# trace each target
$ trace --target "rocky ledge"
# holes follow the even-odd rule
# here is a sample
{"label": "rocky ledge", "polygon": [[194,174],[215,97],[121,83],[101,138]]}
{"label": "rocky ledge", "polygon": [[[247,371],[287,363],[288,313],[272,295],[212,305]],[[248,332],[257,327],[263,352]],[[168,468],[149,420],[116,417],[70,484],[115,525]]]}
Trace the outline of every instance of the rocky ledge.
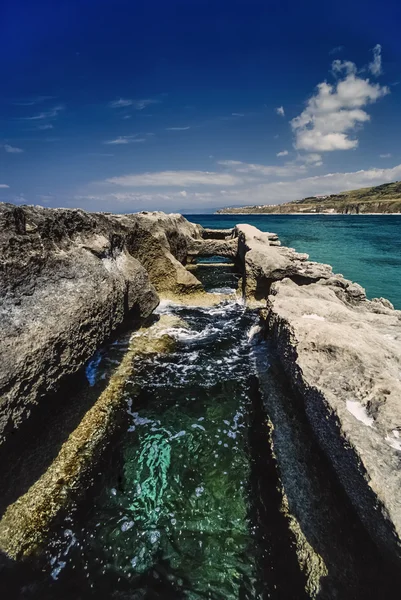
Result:
{"label": "rocky ledge", "polygon": [[342,275],[334,275],[330,266],[309,261],[308,256],[280,246],[274,234],[263,233],[248,225],[238,225],[239,253],[245,270],[244,287],[245,294],[256,299],[267,308],[263,312],[266,330],[292,386],[305,408],[306,414],[320,445],[332,463],[339,479],[369,532],[383,550],[393,557],[401,557],[401,329],[401,311],[395,310],[389,301],[381,298],[368,301],[362,287],[345,279]]}
{"label": "rocky ledge", "polygon": [[[221,255],[234,260],[243,276],[242,291],[248,302],[260,306],[267,336],[276,352],[296,397],[306,414],[319,443],[370,534],[391,557],[401,558],[401,471],[401,314],[385,299],[368,300],[362,287],[332,272],[331,266],[309,261],[308,256],[281,246],[276,234],[261,232],[250,225],[239,225],[233,230],[205,230],[180,216],[157,213],[118,215],[36,207],[17,207],[4,204],[0,206],[0,295],[2,302],[0,309],[0,448],[19,435],[39,406],[61,389],[121,324],[145,321],[163,297],[185,302],[206,296],[200,283],[186,264],[199,256]],[[63,500],[68,482],[65,472],[72,473],[74,486],[81,478],[74,465],[98,453],[98,444],[91,444],[85,417],[75,436],[70,436],[47,472],[23,497],[8,508],[2,521],[2,545],[14,556],[27,550],[25,534],[11,540],[10,533],[22,513],[34,540],[37,522],[52,520]],[[108,409],[117,404],[126,370],[122,371],[86,417],[102,437],[109,427]],[[57,498],[52,511],[42,509],[46,490],[52,489],[50,505]],[[137,352],[135,339],[132,352]]]}
{"label": "rocky ledge", "polygon": [[193,292],[202,293],[202,284],[183,266],[190,254],[209,253],[227,242],[210,239],[213,234],[206,232],[199,226],[190,223],[180,215],[167,215],[163,213],[142,213],[130,215],[116,215],[86,212],[81,210],[51,209],[0,204],[0,326],[2,334],[0,341],[0,447],[22,426],[42,399],[56,392],[70,376],[78,372],[85,363],[119,326],[128,320],[147,318],[159,303],[159,296],[181,297]]}

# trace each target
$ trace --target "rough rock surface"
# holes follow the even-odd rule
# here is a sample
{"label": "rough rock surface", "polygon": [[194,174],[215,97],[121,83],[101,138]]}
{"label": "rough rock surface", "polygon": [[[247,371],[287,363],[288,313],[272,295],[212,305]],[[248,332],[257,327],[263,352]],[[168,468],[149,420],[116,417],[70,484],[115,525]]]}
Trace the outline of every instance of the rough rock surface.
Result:
{"label": "rough rock surface", "polygon": [[334,466],[342,484],[368,530],[379,545],[393,557],[401,558],[401,469],[401,311],[394,310],[389,302],[382,299],[367,301],[363,289],[339,276],[333,276],[308,285],[300,285],[288,278],[273,284],[267,306],[267,325],[281,361],[293,387],[303,398],[307,416],[323,449]]}
{"label": "rough rock surface", "polygon": [[272,233],[264,233],[253,226],[244,224],[236,225],[235,233],[238,237],[238,259],[244,271],[243,290],[246,297],[254,297],[257,301],[267,298],[272,283],[289,276],[297,279],[298,283],[307,283],[323,278],[331,278],[333,269],[328,265],[309,261],[307,254],[301,254],[290,248],[282,247],[278,241],[277,235]]}
{"label": "rough rock surface", "polygon": [[180,215],[166,215],[162,213],[142,213],[122,216],[73,210],[14,206],[0,203],[0,325],[2,334],[0,342],[0,444],[26,420],[40,399],[58,390],[67,377],[77,372],[96,350],[129,315],[145,319],[159,303],[157,291],[177,294],[203,290],[200,282],[183,266],[193,239],[201,239],[201,227],[188,222]]}
{"label": "rough rock surface", "polygon": [[238,250],[238,239],[221,240],[217,239],[206,239],[204,240],[193,240],[188,251],[188,255],[192,257],[201,256],[209,257],[214,256],[221,256],[232,259],[236,258]]}
{"label": "rough rock surface", "polygon": [[140,261],[147,271],[151,281],[160,294],[180,295],[202,291],[202,285],[193,274],[187,271],[184,265],[189,254],[189,248],[197,239],[202,245],[202,227],[189,222],[181,214],[167,214],[160,212],[143,212],[138,214],[122,215],[113,215],[112,218],[128,229],[131,229],[133,234],[130,238],[128,246],[130,253]]}

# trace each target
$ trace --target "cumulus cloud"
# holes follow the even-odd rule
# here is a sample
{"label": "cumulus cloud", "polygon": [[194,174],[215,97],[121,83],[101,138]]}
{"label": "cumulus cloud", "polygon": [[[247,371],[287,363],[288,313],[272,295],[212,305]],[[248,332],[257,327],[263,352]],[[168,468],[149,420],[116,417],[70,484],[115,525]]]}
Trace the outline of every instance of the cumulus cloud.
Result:
{"label": "cumulus cloud", "polygon": [[285,116],[285,112],[283,106],[280,106],[275,109],[277,114],[280,116],[284,117]]}
{"label": "cumulus cloud", "polygon": [[387,86],[381,86],[357,75],[356,66],[352,62],[335,60],[332,65],[332,71],[338,78],[334,85],[324,82],[318,84],[316,92],[309,100],[303,112],[290,122],[295,136],[295,148],[300,150],[324,152],[338,150],[348,150],[358,147],[358,139],[354,136],[350,137],[360,126],[370,120],[370,116],[363,108],[388,94],[390,90]]}
{"label": "cumulus cloud", "polygon": [[241,179],[232,174],[202,171],[182,171],[149,172],[141,174],[134,174],[110,178],[104,182],[125,187],[142,187],[177,186],[181,187],[197,185],[213,185],[230,186],[242,183]]}
{"label": "cumulus cloud", "polygon": [[392,156],[392,154],[390,153],[386,153],[384,154],[380,154],[380,158],[386,159],[387,158],[391,158]]}
{"label": "cumulus cloud", "polygon": [[167,127],[166,130],[169,131],[185,131],[190,129],[190,126],[186,126],[184,127]]}
{"label": "cumulus cloud", "polygon": [[140,138],[136,135],[127,135],[125,136],[118,136],[117,138],[103,142],[104,144],[111,145],[124,145],[132,143],[138,143],[145,142],[147,138]]}
{"label": "cumulus cloud", "polygon": [[374,76],[378,76],[382,74],[382,58],[381,54],[382,48],[380,44],[376,44],[376,45],[373,49],[373,60],[369,65],[369,69]]}
{"label": "cumulus cloud", "polygon": [[8,144],[4,144],[3,146],[4,150],[8,153],[16,154],[19,153],[23,153],[24,151],[23,149],[16,147],[14,147]]}
{"label": "cumulus cloud", "polygon": [[5,189],[10,187],[9,185],[5,184],[0,184],[0,188]]}
{"label": "cumulus cloud", "polygon": [[281,157],[286,156],[290,153],[286,150],[284,150],[279,152],[275,155],[278,157]]}

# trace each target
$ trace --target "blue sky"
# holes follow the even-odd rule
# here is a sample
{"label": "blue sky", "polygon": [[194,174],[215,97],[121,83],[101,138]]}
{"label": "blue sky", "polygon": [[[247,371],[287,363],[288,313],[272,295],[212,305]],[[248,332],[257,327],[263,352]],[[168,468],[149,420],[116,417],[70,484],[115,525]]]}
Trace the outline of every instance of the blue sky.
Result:
{"label": "blue sky", "polygon": [[323,194],[401,179],[401,39],[399,32],[401,9],[399,1],[308,2],[253,0],[79,0],[4,0],[0,9],[1,88],[0,93],[0,201],[123,212],[155,209],[186,212],[210,212],[219,207],[248,204],[273,204],[310,195]]}

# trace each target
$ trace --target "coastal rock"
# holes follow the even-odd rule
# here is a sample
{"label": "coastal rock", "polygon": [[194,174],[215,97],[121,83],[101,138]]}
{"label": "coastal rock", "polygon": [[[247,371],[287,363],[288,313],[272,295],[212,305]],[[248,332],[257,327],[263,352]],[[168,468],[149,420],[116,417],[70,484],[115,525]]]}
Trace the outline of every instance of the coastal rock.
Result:
{"label": "coastal rock", "polygon": [[222,240],[207,239],[203,240],[193,240],[188,251],[188,255],[192,257],[202,256],[205,257],[220,256],[232,259],[236,258],[238,250],[238,240],[236,239]]}
{"label": "coastal rock", "polygon": [[401,311],[396,311],[385,301],[367,301],[362,287],[347,281],[339,275],[307,285],[300,285],[288,278],[273,284],[267,306],[267,327],[281,362],[294,390],[302,397],[306,412],[320,445],[332,463],[343,486],[373,539],[392,557],[401,557],[401,473],[400,469],[401,449]]}
{"label": "coastal rock", "polygon": [[57,391],[66,378],[77,372],[99,347],[127,317],[141,319],[148,317],[160,301],[156,290],[178,294],[203,291],[200,282],[183,266],[193,239],[201,239],[201,227],[190,223],[180,215],[166,215],[162,213],[144,213],[121,216],[75,210],[21,207],[0,203],[0,249],[1,263],[0,295],[1,299],[0,320],[2,335],[0,342],[0,392],[1,396],[0,445],[25,422],[42,398]]}
{"label": "coastal rock", "polygon": [[196,277],[186,269],[184,265],[192,247],[197,239],[202,244],[202,227],[189,222],[181,214],[167,214],[160,212],[143,212],[138,214],[122,215],[111,215],[110,218],[131,232],[127,244],[130,254],[139,260],[149,274],[149,278],[159,294],[178,296],[184,294],[201,292],[203,287]]}
{"label": "coastal rock", "polygon": [[229,239],[233,237],[233,229],[220,229],[202,228],[201,234],[204,239],[215,239],[213,240],[221,239],[219,240]]}
{"label": "coastal rock", "polygon": [[276,234],[262,232],[250,225],[241,224],[236,226],[235,232],[238,237],[238,259],[242,267],[244,275],[243,290],[246,297],[254,298],[258,301],[266,299],[269,294],[272,283],[287,277],[295,278],[299,283],[307,283],[321,279],[329,279],[332,275],[332,269],[329,265],[308,261],[308,254],[301,254],[290,248],[277,245],[278,239]]}

